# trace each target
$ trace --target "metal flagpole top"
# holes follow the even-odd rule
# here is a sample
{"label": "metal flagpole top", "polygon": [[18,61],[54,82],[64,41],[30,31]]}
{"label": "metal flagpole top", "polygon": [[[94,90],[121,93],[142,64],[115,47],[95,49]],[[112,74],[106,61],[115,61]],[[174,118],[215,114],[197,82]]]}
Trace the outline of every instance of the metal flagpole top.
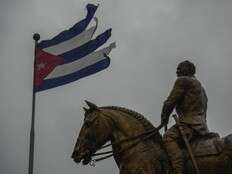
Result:
{"label": "metal flagpole top", "polygon": [[40,39],[40,34],[39,33],[35,33],[34,35],[33,33],[33,38],[36,42],[37,41]]}

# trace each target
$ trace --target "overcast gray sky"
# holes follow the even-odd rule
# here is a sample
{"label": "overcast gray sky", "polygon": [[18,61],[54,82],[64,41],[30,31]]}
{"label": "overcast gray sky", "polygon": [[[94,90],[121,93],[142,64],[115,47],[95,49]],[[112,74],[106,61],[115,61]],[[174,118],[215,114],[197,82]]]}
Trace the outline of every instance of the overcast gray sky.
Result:
{"label": "overcast gray sky", "polygon": [[232,0],[226,0],[126,0],[104,0],[100,1],[72,0],[0,0],[0,78],[1,82],[0,93],[0,171],[4,174],[27,174],[30,122],[31,114],[33,49],[34,45],[32,38],[33,33],[37,32],[41,34],[41,39],[48,39],[71,26],[86,15],[85,5],[90,2],[100,4],[96,14],[99,19],[97,34],[112,26],[113,31],[110,41],[116,41],[117,47],[110,55],[111,59],[111,65],[108,69],[70,84],[38,93],[36,103],[36,136],[34,170],[34,174],[56,174],[93,173],[97,174],[108,173],[119,173],[112,159],[101,162],[94,168],[87,166],[76,165],[70,158],[83,118],[83,112],[81,108],[84,104],[85,99],[92,101],[100,106],[109,105],[123,106],[143,114],[155,125],[159,124],[161,107],[171,88],[175,79],[175,70],[178,63],[186,58],[195,63],[197,67],[197,76],[202,82],[205,87],[209,98],[208,119],[209,128],[213,131],[219,132],[222,137],[232,132],[231,125],[232,121],[230,109],[232,102],[232,61],[231,57],[232,53],[232,19]]}

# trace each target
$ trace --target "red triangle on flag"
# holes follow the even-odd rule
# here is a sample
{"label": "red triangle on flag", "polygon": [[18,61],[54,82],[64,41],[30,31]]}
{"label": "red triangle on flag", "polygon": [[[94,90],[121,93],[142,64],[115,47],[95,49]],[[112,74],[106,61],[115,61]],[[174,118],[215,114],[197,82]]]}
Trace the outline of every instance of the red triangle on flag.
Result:
{"label": "red triangle on flag", "polygon": [[35,73],[34,86],[37,87],[41,84],[44,79],[51,73],[56,66],[63,64],[64,61],[62,57],[56,56],[46,52],[41,49],[37,48],[36,47],[35,58],[35,64],[34,69]]}

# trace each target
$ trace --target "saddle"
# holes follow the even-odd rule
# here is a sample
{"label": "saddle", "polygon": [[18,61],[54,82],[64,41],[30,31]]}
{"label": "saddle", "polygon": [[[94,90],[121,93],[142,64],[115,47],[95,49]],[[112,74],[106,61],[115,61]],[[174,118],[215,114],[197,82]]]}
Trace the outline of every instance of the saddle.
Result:
{"label": "saddle", "polygon": [[[192,138],[189,143],[190,143],[191,148],[194,155],[194,156],[199,158],[202,157],[220,155],[222,152],[224,147],[224,143],[225,139],[224,138],[220,138],[219,134],[212,132],[210,132],[205,135],[197,135]],[[161,163],[162,169],[164,173],[169,174],[170,171],[168,170],[167,172],[167,170],[170,166],[169,160],[167,154],[166,156],[164,151],[163,149],[160,153],[159,160]],[[187,160],[188,158],[189,160],[189,155],[187,151],[186,147],[183,142],[183,141],[179,142],[178,143],[183,151],[184,158]]]}
{"label": "saddle", "polygon": [[219,134],[212,132],[211,132],[204,135],[198,136],[194,138],[190,141],[190,144],[192,148],[193,153],[195,157],[200,157],[204,156],[217,155],[221,153],[223,149],[223,141],[220,137]]}

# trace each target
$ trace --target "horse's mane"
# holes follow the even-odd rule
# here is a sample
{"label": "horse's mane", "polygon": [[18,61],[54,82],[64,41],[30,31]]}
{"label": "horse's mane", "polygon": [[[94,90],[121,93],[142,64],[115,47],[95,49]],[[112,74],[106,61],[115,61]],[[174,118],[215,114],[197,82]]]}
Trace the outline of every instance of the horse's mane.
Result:
{"label": "horse's mane", "polygon": [[[109,109],[117,111],[120,111],[126,113],[134,118],[140,122],[143,126],[145,130],[145,131],[149,131],[155,128],[150,121],[146,119],[143,115],[137,112],[123,107],[113,106],[106,106],[102,107],[99,108],[103,109]],[[162,140],[162,138],[160,134],[158,132],[154,137],[155,142],[161,142]]]}

